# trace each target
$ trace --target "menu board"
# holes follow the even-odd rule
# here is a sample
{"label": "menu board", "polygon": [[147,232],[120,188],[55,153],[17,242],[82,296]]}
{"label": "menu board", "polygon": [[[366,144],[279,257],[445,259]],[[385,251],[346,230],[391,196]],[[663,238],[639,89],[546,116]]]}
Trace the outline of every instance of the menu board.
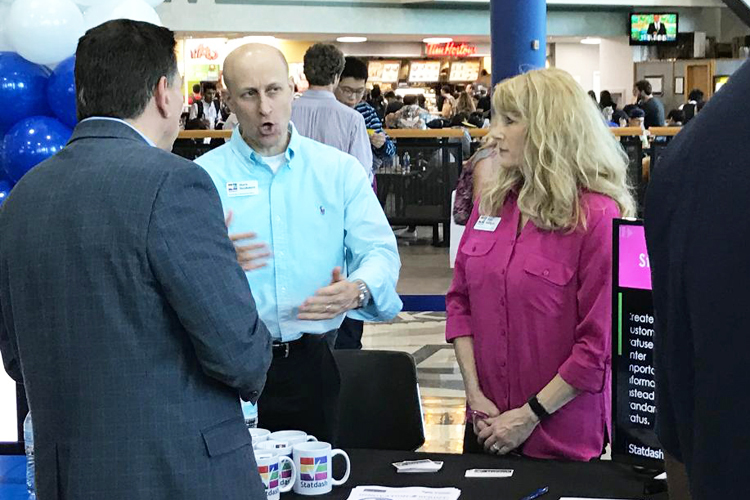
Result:
{"label": "menu board", "polygon": [[651,287],[651,271],[642,221],[626,220],[616,220],[614,224],[613,281],[613,365],[612,388],[613,434],[612,452],[615,459],[646,466],[659,466],[664,456],[655,433],[656,415],[656,385],[654,369],[654,318]]}
{"label": "menu board", "polygon": [[389,83],[398,82],[401,65],[400,61],[370,61],[368,65],[368,80],[374,82],[382,82]]}
{"label": "menu board", "polygon": [[458,61],[451,64],[449,80],[451,82],[473,82],[479,79],[480,61]]}
{"label": "menu board", "polygon": [[439,80],[441,64],[442,63],[436,60],[434,61],[413,61],[410,63],[409,82],[436,82]]}

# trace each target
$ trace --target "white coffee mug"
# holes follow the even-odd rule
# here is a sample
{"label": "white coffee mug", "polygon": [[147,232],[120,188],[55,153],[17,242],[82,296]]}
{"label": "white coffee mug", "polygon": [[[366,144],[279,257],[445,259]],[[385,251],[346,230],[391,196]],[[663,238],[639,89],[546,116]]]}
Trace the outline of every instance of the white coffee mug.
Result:
{"label": "white coffee mug", "polygon": [[251,436],[254,445],[265,440],[269,439],[269,435],[272,433],[268,430],[259,428],[249,428],[249,432]]}
{"label": "white coffee mug", "polygon": [[[328,493],[332,491],[332,486],[341,486],[348,480],[351,469],[350,459],[344,450],[333,449],[329,443],[321,442],[307,442],[298,444],[293,447],[294,461],[298,475],[298,479],[294,484],[294,492],[301,495],[319,495]],[[342,455],[346,462],[346,471],[343,478],[337,481],[333,477],[332,456]]]}
{"label": "white coffee mug", "polygon": [[302,431],[287,430],[285,431],[279,431],[271,433],[268,439],[290,443],[292,446],[300,443],[307,442],[318,441],[313,435],[309,435]]}
{"label": "white coffee mug", "polygon": [[[265,488],[267,500],[280,500],[280,493],[285,493],[291,490],[296,480],[297,475],[296,468],[293,461],[289,457],[283,456],[279,456],[274,453],[256,450],[255,455],[258,471]],[[281,469],[287,465],[291,468],[291,478],[286,486],[281,486]]]}
{"label": "white coffee mug", "polygon": [[[255,447],[257,452],[265,452],[272,453],[277,456],[285,456],[292,459],[293,450],[291,445],[287,442],[268,440],[258,443]],[[290,463],[283,463],[281,470],[281,487],[284,488],[292,481],[292,471]]]}

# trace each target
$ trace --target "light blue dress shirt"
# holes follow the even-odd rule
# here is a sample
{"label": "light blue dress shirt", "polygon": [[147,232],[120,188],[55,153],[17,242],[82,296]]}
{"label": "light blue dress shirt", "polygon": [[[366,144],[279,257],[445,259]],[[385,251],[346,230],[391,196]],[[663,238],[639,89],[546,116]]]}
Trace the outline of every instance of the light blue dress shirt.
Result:
{"label": "light blue dress shirt", "polygon": [[274,253],[266,266],[246,273],[260,316],[275,339],[286,342],[298,339],[304,333],[322,334],[340,327],[344,315],[325,321],[304,321],[297,319],[300,305],[319,289],[330,284],[333,269],[337,266],[348,272],[348,280],[364,280],[372,295],[372,300],[366,307],[348,312],[349,317],[368,321],[391,320],[401,309],[402,303],[396,291],[400,262],[395,237],[361,166],[354,157],[300,135],[290,122],[290,142],[285,154],[286,162],[275,175],[263,158],[247,145],[236,128],[230,142],[195,160],[209,173],[217,188],[225,211],[234,212],[229,234],[251,232],[257,233],[257,242],[266,242]]}

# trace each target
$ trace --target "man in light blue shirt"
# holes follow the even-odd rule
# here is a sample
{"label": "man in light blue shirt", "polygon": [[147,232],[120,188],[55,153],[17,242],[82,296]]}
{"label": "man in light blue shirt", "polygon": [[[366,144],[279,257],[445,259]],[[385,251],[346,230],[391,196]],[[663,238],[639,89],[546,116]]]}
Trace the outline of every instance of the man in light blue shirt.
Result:
{"label": "man in light blue shirt", "polygon": [[[225,211],[231,215],[230,230],[262,318],[274,338],[274,360],[258,406],[260,425],[271,430],[300,429],[326,441],[335,440],[339,377],[325,334],[338,328],[346,314],[367,321],[388,320],[400,311],[402,304],[395,290],[400,266],[395,238],[361,165],[354,157],[299,135],[290,121],[293,88],[289,80],[287,62],[277,49],[263,44],[248,44],[229,54],[224,67],[227,101],[240,123],[229,142],[196,160],[205,168],[217,186]],[[240,244],[240,240],[251,238],[262,243]],[[265,244],[274,252],[272,256],[262,248]]]}

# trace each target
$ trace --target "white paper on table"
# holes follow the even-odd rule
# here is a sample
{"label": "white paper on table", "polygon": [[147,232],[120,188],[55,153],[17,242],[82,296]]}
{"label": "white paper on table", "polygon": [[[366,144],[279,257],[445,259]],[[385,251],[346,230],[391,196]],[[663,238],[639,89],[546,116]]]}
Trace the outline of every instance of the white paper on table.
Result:
{"label": "white paper on table", "polygon": [[460,497],[461,491],[455,488],[435,488],[415,487],[395,488],[375,486],[357,486],[349,495],[348,500],[456,500]]}

